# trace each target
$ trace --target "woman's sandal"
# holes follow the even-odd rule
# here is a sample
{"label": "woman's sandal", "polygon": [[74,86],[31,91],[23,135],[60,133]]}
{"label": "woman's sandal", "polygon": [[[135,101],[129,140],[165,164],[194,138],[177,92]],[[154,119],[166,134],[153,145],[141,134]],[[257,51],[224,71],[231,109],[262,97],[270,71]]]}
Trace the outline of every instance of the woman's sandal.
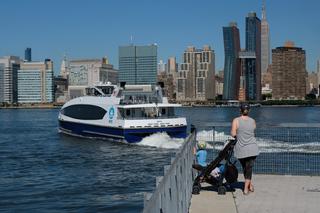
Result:
{"label": "woman's sandal", "polygon": [[243,191],[243,195],[248,195],[250,191],[244,192],[246,191]]}

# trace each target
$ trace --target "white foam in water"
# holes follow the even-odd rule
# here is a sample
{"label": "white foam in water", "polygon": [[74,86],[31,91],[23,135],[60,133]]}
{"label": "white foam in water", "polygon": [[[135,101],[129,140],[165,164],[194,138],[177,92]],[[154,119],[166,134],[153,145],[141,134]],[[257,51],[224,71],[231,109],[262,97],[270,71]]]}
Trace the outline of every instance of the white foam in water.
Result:
{"label": "white foam in water", "polygon": [[172,149],[177,149],[183,144],[184,140],[185,139],[177,138],[171,138],[167,133],[163,132],[164,133],[156,133],[151,135],[144,138],[141,142],[137,143],[139,145],[150,146],[159,148]]}
{"label": "white foam in water", "polygon": [[299,143],[295,143],[295,144],[287,142],[278,141],[262,139],[263,138],[258,138],[257,141],[261,152],[270,153],[288,152],[305,153],[320,153],[320,142],[316,142],[304,143],[303,142]]}
{"label": "white foam in water", "polygon": [[[304,143],[305,142],[298,143],[294,143],[278,141],[273,140],[269,139],[257,138],[257,142],[261,153],[277,153],[284,152],[307,153],[320,153],[320,142],[316,142]],[[144,138],[138,145],[150,146],[155,147],[169,149],[178,149],[183,143],[185,139],[170,138],[169,134],[163,133],[157,133]],[[223,149],[225,143],[231,136],[223,132],[219,132],[211,130],[205,131],[207,130],[202,130],[197,133],[197,141],[207,141],[207,149],[213,149],[219,150]],[[219,143],[212,144],[212,141],[218,141]]]}
{"label": "white foam in water", "polygon": [[[288,142],[276,141],[269,139],[257,138],[257,142],[261,153],[274,153],[285,152],[308,153],[320,153],[320,142],[314,142],[306,143],[302,142],[300,143],[292,143]],[[214,144],[212,145],[214,146],[207,146],[208,149],[213,148],[219,150],[223,149],[224,144],[222,142],[226,142],[231,136],[231,135],[226,134],[223,132],[216,132],[218,131],[213,132],[213,130],[208,130],[210,131],[202,130],[204,131],[199,131],[197,134],[197,138],[198,142],[200,140],[208,142],[218,141],[222,143]]]}

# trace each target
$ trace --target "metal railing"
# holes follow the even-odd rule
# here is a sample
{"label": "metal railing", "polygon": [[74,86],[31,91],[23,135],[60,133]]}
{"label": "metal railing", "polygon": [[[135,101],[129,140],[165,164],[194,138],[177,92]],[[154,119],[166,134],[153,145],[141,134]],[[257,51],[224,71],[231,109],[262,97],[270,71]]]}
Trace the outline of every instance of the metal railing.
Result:
{"label": "metal railing", "polygon": [[[283,124],[271,125],[264,124],[262,125],[257,124],[257,128],[255,134],[259,148],[260,153],[256,161],[254,168],[254,173],[266,174],[307,175],[320,175],[320,124],[298,123],[281,123]],[[214,158],[221,149],[222,149],[225,142],[230,136],[230,132],[231,128],[230,123],[213,123],[208,125],[200,130],[198,128],[198,133],[197,138],[206,141],[212,145],[213,152],[211,157]],[[241,172],[240,164],[238,164],[238,165]]]}
{"label": "metal railing", "polygon": [[190,204],[192,187],[194,179],[196,174],[192,167],[195,157],[192,150],[195,145],[196,141],[195,139],[196,135],[194,131],[186,140],[184,144],[177,153],[175,158],[172,158],[170,165],[164,167],[164,177],[156,177],[156,190],[152,193],[145,193],[144,198],[144,206],[143,213],[184,213],[188,211]]}

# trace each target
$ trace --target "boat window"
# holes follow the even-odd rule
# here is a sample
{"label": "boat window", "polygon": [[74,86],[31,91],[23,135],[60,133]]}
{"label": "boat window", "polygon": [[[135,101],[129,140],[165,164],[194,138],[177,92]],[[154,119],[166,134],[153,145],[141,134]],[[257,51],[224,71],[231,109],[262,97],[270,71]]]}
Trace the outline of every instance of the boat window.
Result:
{"label": "boat window", "polygon": [[79,105],[75,105],[69,106],[61,110],[61,113],[66,116],[77,119],[84,120],[102,120],[107,111],[104,109],[98,106],[89,105],[81,104],[77,104]]}
{"label": "boat window", "polygon": [[144,117],[144,113],[143,113],[141,108],[134,108],[133,111],[133,117],[137,118],[141,118]]}
{"label": "boat window", "polygon": [[166,115],[166,108],[162,108],[161,110],[161,114],[162,116]]}
{"label": "boat window", "polygon": [[102,92],[107,95],[111,95],[113,93],[114,87],[104,87],[100,89],[102,90]]}
{"label": "boat window", "polygon": [[159,110],[155,107],[151,107],[149,108],[145,108],[144,111],[144,117],[150,118],[154,118],[157,117],[158,111]]}
{"label": "boat window", "polygon": [[125,116],[121,116],[123,117],[128,118],[141,118],[145,117],[145,113],[143,109],[139,108],[132,108],[130,109],[125,109]]}
{"label": "boat window", "polygon": [[175,115],[174,108],[172,107],[158,107],[160,108],[154,107],[144,107],[146,108],[141,108],[119,109],[119,112],[122,118],[131,119],[146,119],[163,118],[174,117]]}
{"label": "boat window", "polygon": [[121,118],[122,120],[125,116],[124,113],[124,109],[119,108],[118,111],[118,116],[116,116],[120,119]]}
{"label": "boat window", "polygon": [[174,108],[173,107],[169,107],[168,110],[168,117],[173,117],[175,115]]}

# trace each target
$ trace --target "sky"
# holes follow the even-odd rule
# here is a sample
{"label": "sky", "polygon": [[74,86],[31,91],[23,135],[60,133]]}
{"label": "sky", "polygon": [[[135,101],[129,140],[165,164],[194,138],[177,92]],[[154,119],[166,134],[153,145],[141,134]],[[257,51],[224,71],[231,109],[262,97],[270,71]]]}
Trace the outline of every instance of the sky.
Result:
{"label": "sky", "polygon": [[[131,44],[131,36],[135,45],[146,45],[156,43],[158,47],[158,60],[165,60],[174,55],[179,63],[183,53],[189,45],[201,48],[205,45],[209,45],[213,48],[216,58],[216,71],[223,69],[224,65],[224,52],[222,27],[227,25],[232,21],[237,21],[240,32],[241,47],[245,48],[245,18],[249,12],[256,12],[258,17],[261,18],[262,0],[119,0],[1,0],[0,21],[0,56],[13,55],[24,57],[24,51],[26,47],[32,47],[32,59],[37,61],[49,58],[54,61],[54,70],[57,75],[60,71],[60,64],[65,54],[69,59],[100,58],[107,56],[111,64],[118,68],[118,46]],[[266,0],[266,15],[270,28],[271,49],[283,45],[285,41],[290,40],[306,51],[308,72],[316,70],[316,62],[320,57],[320,0]]]}

